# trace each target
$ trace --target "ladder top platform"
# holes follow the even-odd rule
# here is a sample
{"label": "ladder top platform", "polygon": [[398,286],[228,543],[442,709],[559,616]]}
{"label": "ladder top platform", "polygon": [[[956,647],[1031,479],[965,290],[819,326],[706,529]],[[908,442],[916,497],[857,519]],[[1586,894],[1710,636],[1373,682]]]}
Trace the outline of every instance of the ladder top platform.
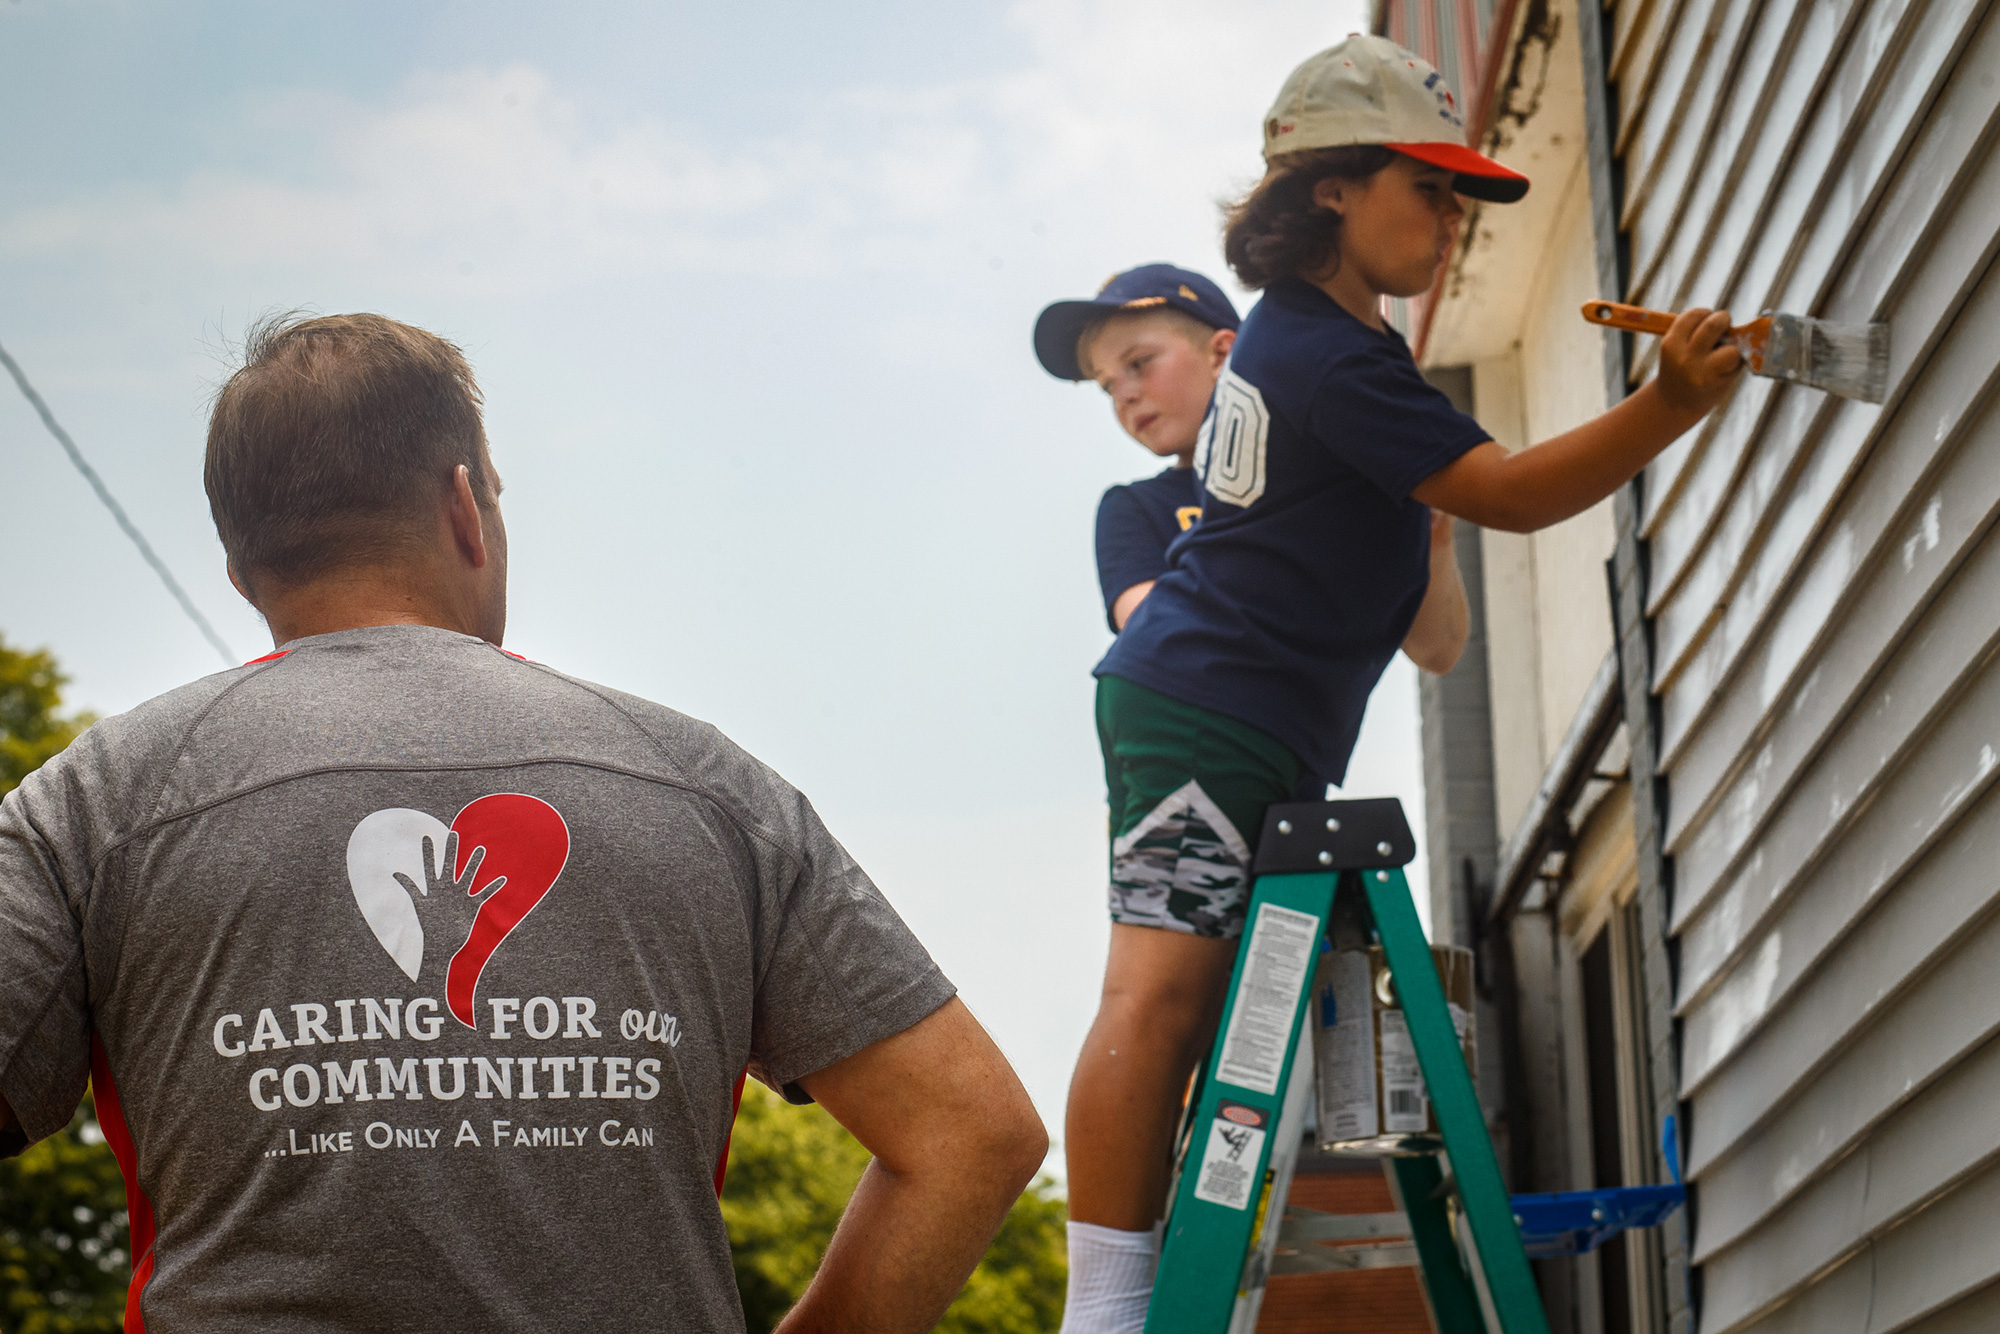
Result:
{"label": "ladder top platform", "polygon": [[1254,869],[1256,875],[1395,868],[1404,866],[1415,858],[1415,841],[1397,798],[1347,800],[1275,804],[1267,809]]}

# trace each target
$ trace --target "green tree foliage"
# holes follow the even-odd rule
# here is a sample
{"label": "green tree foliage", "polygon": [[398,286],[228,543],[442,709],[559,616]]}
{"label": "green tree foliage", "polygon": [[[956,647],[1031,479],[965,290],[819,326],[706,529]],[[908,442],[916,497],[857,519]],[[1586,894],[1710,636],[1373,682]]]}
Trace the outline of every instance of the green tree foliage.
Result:
{"label": "green tree foliage", "polygon": [[[0,1325],[13,1334],[86,1334],[120,1329],[130,1270],[124,1190],[120,1171],[95,1121],[88,1098],[68,1127],[13,1159],[0,1162]],[[62,676],[48,651],[16,651],[0,641],[0,796],[11,790],[34,769],[59,752],[91,721],[88,715],[61,715]]]}
{"label": "green tree foliage", "polygon": [[11,649],[0,639],[0,796],[12,790],[24,777],[59,752],[92,721],[88,715],[60,716],[61,687],[66,683],[51,654],[45,650],[29,652]]}
{"label": "green tree foliage", "polygon": [[1014,1204],[988,1252],[938,1327],[942,1334],[1045,1334],[1058,1328],[1062,1317],[1067,1274],[1065,1226],[1066,1204],[1052,1193],[1052,1182],[1043,1177]]}
{"label": "green tree foliage", "polygon": [[[722,1203],[750,1333],[766,1334],[802,1294],[869,1159],[868,1153],[819,1106],[793,1107],[752,1080],[748,1085],[736,1125]],[[1014,1204],[991,1248],[938,1328],[946,1334],[1041,1334],[1059,1325],[1066,1276],[1065,1207],[1043,1179]]]}
{"label": "green tree foliage", "polygon": [[69,1126],[13,1159],[0,1161],[0,1325],[13,1334],[106,1334],[121,1329],[130,1269],[125,1191],[120,1171],[95,1122],[88,1097]]}

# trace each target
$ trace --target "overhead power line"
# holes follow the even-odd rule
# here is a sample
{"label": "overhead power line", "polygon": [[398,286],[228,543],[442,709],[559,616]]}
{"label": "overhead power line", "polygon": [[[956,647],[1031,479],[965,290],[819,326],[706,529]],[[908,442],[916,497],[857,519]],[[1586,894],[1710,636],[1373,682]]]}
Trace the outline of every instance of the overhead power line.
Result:
{"label": "overhead power line", "polygon": [[57,421],[46,403],[32,385],[19,365],[1,345],[0,360],[50,432],[111,514],[201,633],[222,657],[226,666],[234,667],[241,661],[214,629],[107,488],[100,476],[83,456],[77,445]]}

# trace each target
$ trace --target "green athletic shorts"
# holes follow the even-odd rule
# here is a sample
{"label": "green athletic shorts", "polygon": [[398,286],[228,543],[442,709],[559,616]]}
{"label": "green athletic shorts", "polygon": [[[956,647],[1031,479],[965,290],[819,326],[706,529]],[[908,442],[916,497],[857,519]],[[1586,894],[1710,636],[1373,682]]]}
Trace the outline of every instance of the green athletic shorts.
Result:
{"label": "green athletic shorts", "polygon": [[1284,744],[1246,723],[1174,699],[1114,675],[1098,678],[1096,715],[1109,795],[1111,844],[1109,902],[1112,921],[1222,938],[1240,935],[1248,903],[1251,860],[1267,806],[1290,799],[1305,774],[1300,761]]}

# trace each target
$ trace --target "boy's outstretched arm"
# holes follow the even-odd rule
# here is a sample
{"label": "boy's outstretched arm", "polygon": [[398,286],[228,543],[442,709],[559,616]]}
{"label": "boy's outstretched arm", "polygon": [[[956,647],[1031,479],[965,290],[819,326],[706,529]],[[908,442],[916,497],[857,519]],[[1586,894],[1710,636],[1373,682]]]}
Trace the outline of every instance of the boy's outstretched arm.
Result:
{"label": "boy's outstretched arm", "polygon": [[1402,645],[1403,652],[1423,671],[1441,675],[1451,670],[1461,656],[1469,636],[1469,608],[1456,557],[1453,529],[1455,518],[1441,511],[1432,511],[1429,587],[1416,617]]}
{"label": "boy's outstretched arm", "polygon": [[1420,502],[1482,526],[1515,532],[1531,532],[1576,515],[1611,494],[1724,399],[1744,366],[1736,346],[1722,341],[1730,326],[1728,313],[1694,309],[1683,312],[1662,339],[1659,374],[1608,412],[1572,430],[1513,454],[1488,440],[1422,482],[1410,494]]}

